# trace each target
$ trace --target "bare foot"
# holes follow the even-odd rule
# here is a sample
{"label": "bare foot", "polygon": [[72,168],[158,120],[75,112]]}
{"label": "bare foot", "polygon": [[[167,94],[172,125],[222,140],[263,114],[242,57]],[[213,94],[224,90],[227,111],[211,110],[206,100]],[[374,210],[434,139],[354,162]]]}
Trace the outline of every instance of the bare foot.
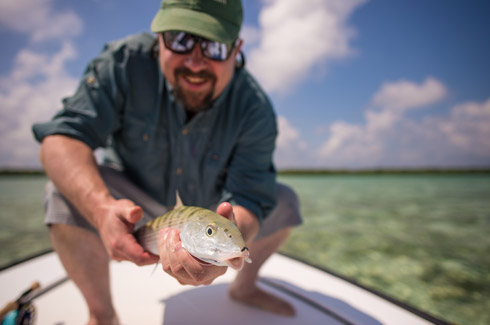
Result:
{"label": "bare foot", "polygon": [[99,315],[98,317],[92,314],[90,316],[89,322],[88,320],[87,325],[119,325],[120,323],[118,318],[117,315],[107,316],[101,316]]}
{"label": "bare foot", "polygon": [[229,296],[234,300],[241,303],[273,313],[280,315],[291,317],[295,316],[295,311],[293,307],[287,302],[260,289],[256,286],[249,287],[245,289],[241,287],[236,287],[231,284],[229,290]]}

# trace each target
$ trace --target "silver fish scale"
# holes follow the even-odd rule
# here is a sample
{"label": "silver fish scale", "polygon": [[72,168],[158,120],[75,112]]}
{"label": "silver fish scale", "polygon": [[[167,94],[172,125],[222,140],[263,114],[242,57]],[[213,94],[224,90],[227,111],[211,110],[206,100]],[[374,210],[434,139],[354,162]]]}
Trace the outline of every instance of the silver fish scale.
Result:
{"label": "silver fish scale", "polygon": [[146,224],[134,233],[137,240],[142,246],[144,249],[156,254],[158,253],[157,246],[158,232],[162,229],[169,227],[180,229],[182,225],[195,219],[200,219],[204,217],[211,217],[215,214],[211,211],[203,208],[191,206],[182,206],[173,210],[172,210],[161,216],[154,219]]}

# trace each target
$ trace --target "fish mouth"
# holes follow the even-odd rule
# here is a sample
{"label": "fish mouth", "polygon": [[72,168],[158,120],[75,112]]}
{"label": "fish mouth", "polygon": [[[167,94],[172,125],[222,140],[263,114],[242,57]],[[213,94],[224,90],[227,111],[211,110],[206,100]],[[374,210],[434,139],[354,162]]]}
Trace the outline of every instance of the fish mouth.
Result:
{"label": "fish mouth", "polygon": [[235,252],[225,253],[220,250],[216,248],[211,256],[196,255],[195,258],[203,262],[213,264],[215,265],[228,266],[238,271],[243,267],[244,263],[251,263],[250,254],[248,247],[242,247],[239,252],[238,249]]}
{"label": "fish mouth", "polygon": [[239,258],[231,258],[233,259],[226,260],[224,261],[226,265],[227,265],[233,269],[237,271],[240,271],[242,268],[244,264]]}
{"label": "fish mouth", "polygon": [[246,246],[242,248],[241,251],[242,254],[240,255],[243,257],[245,257],[245,262],[250,263],[252,263],[252,260],[250,258],[250,252],[248,248],[248,246],[247,248]]}
{"label": "fish mouth", "polygon": [[250,254],[249,249],[246,247],[244,247],[240,252],[230,253],[231,254],[226,254],[226,258],[224,255],[223,258],[225,260],[231,260],[239,258],[244,258],[248,259]]}
{"label": "fish mouth", "polygon": [[252,262],[249,256],[249,252],[248,248],[244,248],[246,249],[242,249],[240,253],[236,252],[225,257],[218,258],[214,257],[215,258],[205,257],[194,257],[198,260],[203,263],[209,264],[232,267],[231,268],[238,271],[242,269],[245,263],[250,263]]}
{"label": "fish mouth", "polygon": [[234,269],[238,271],[244,266],[245,262],[250,263],[252,262],[250,258],[250,253],[248,247],[243,247],[240,252],[241,253],[236,253],[231,256],[225,260],[224,261],[225,264]]}

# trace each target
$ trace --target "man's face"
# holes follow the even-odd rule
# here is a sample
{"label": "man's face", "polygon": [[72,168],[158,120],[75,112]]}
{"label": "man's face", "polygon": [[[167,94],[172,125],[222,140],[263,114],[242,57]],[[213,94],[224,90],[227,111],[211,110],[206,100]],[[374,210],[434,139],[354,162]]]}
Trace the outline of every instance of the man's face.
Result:
{"label": "man's face", "polygon": [[159,61],[162,72],[167,80],[173,88],[176,98],[180,101],[186,110],[196,113],[208,107],[212,101],[218,97],[223,91],[232,78],[235,66],[235,58],[241,47],[241,43],[233,49],[233,51],[226,61],[214,61],[203,56],[199,44],[195,45],[191,53],[187,54],[177,54],[166,48],[161,34],[159,34]]}

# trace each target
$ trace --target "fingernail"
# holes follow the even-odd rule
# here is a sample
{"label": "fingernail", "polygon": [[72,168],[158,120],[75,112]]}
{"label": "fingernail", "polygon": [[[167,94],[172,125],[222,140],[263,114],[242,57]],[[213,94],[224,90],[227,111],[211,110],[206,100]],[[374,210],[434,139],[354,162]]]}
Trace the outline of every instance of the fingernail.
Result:
{"label": "fingernail", "polygon": [[140,218],[140,217],[138,213],[138,208],[136,207],[131,207],[129,211],[130,219],[130,221],[134,223],[138,221]]}

